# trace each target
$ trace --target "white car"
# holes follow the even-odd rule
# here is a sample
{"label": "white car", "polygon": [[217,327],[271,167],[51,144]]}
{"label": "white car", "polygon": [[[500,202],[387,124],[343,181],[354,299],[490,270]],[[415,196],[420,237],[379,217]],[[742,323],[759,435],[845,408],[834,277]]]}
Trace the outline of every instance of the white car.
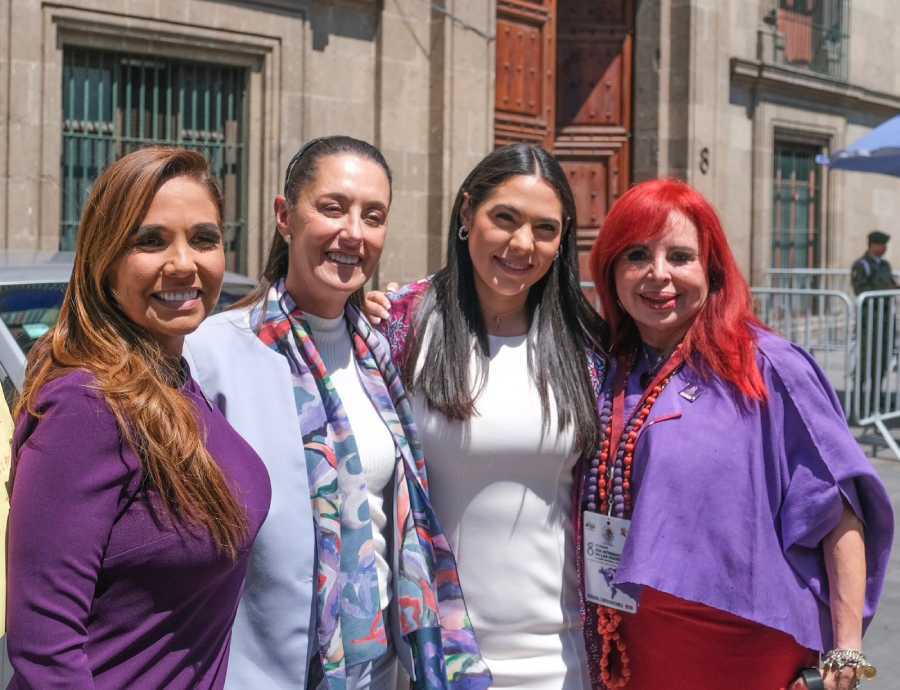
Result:
{"label": "white car", "polygon": [[[11,407],[23,384],[27,354],[37,339],[44,335],[56,322],[73,266],[73,253],[38,253],[0,252],[0,381],[6,401]],[[216,310],[226,308],[250,292],[256,285],[255,281],[245,276],[226,272],[222,293]]]}

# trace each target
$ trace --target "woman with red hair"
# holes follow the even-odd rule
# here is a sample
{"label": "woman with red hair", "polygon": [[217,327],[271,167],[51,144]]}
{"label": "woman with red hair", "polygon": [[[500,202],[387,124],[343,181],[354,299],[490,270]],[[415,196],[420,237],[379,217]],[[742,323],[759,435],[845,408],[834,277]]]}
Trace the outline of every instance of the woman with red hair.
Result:
{"label": "woman with red hair", "polygon": [[883,486],[852,436],[827,378],[805,351],[766,330],[753,315],[750,291],[736,264],[715,211],[699,193],[680,181],[659,179],[632,187],[612,208],[591,253],[591,270],[611,332],[614,364],[599,403],[603,432],[600,454],[583,466],[578,531],[582,549],[587,618],[586,635],[596,686],[634,690],[779,690],[792,687],[801,669],[821,663],[822,673],[804,670],[807,687],[845,690],[875,672],[861,652],[862,635],[881,594],[893,531],[892,509]]}

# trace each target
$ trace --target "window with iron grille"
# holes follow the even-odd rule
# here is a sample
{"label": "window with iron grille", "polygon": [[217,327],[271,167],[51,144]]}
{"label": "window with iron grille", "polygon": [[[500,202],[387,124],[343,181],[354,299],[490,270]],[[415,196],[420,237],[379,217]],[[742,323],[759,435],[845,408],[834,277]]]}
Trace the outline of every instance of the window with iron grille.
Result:
{"label": "window with iron grille", "polygon": [[60,245],[61,250],[73,250],[82,206],[95,179],[105,167],[123,155],[142,147],[153,145],[175,145],[197,150],[208,158],[213,174],[222,185],[225,201],[224,227],[227,264],[229,270],[245,272],[246,252],[246,81],[244,68],[68,47],[64,49],[61,182],[62,210]]}
{"label": "window with iron grille", "polygon": [[848,79],[848,48],[849,0],[778,0],[775,50],[775,61],[784,64],[809,70],[843,81]]}
{"label": "window with iron grille", "polygon": [[821,265],[821,229],[820,225],[821,169],[815,162],[815,156],[822,151],[819,147],[775,140],[772,254],[772,268],[813,268]]}

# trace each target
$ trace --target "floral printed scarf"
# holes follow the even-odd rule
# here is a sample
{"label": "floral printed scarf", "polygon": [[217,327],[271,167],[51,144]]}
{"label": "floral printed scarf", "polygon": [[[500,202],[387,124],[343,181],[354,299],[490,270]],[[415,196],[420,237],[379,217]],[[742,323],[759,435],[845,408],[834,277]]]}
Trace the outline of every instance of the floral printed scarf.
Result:
{"label": "floral printed scarf", "polygon": [[[345,690],[347,667],[375,660],[387,651],[386,629],[380,605],[374,554],[373,529],[369,512],[366,481],[349,420],[299,310],[279,280],[251,320],[261,341],[287,359],[290,367],[305,453],[316,530],[317,560],[318,651],[328,690]],[[454,557],[432,509],[428,495],[424,456],[418,441],[410,405],[386,346],[356,308],[348,304],[345,315],[364,389],[394,438],[397,456],[394,487],[393,543],[399,545],[399,566],[393,574],[393,606],[399,606],[399,628],[412,649],[415,665],[415,690],[480,690],[490,686],[491,676],[481,656],[466,610]]]}

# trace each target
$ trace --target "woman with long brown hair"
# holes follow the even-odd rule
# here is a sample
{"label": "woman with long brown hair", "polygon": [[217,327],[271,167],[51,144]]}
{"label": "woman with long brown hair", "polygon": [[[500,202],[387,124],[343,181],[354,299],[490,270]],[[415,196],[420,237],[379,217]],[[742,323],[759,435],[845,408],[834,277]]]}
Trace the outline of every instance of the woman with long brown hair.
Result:
{"label": "woman with long brown hair", "polygon": [[32,352],[23,393],[17,405],[9,542],[8,647],[15,673],[11,688],[122,688],[127,687],[220,688],[224,682],[231,628],[247,566],[248,550],[267,512],[270,498],[268,475],[259,458],[201,393],[180,355],[184,337],[199,326],[218,300],[224,273],[221,195],[201,154],[181,149],[150,148],[131,153],[109,167],[95,182],[81,219],[72,276],[57,324]]}

